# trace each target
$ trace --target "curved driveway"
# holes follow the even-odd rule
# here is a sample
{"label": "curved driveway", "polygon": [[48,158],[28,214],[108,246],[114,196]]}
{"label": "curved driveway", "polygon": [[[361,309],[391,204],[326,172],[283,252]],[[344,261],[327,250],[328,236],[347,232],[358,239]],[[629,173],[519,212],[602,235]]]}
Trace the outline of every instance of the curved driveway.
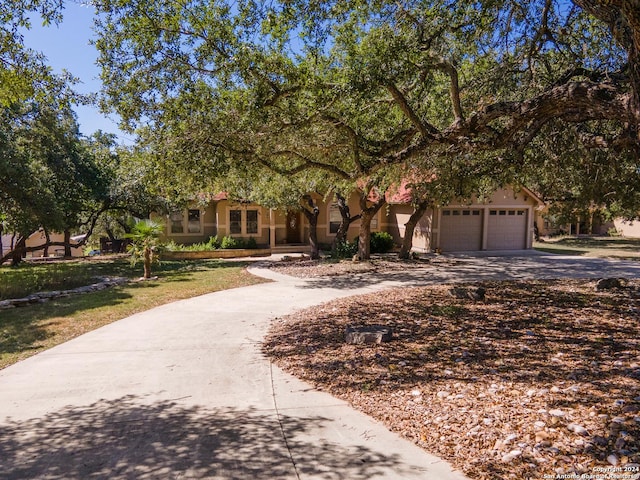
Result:
{"label": "curved driveway", "polygon": [[522,253],[515,256],[445,256],[437,258],[429,268],[383,275],[367,274],[346,281],[334,279],[293,279],[256,266],[251,270],[275,282],[219,292],[165,305],[118,321],[0,371],[0,478],[22,479],[29,478],[66,479],[76,478],[143,479],[196,478],[235,479],[463,479],[448,464],[428,454],[333,397],[317,391],[277,369],[260,353],[260,343],[271,319],[330,299],[397,286],[409,286],[458,281],[511,278],[604,277],[640,277],[640,263]]}

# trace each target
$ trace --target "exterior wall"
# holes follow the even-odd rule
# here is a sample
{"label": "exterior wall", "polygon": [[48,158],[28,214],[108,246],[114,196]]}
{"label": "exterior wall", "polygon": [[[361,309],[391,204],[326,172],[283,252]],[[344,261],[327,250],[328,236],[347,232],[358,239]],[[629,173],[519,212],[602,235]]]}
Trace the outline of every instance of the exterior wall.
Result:
{"label": "exterior wall", "polygon": [[[229,236],[246,240],[250,238],[254,238],[258,245],[268,245],[270,242],[270,209],[253,204],[241,204],[222,200],[217,203],[216,213],[217,235],[221,238],[225,236]],[[241,229],[240,233],[231,233],[231,211],[241,211]],[[247,212],[252,211],[257,212],[257,233],[247,232]]]}
{"label": "exterior wall", "polygon": [[591,219],[578,217],[574,218],[573,223],[559,224],[554,215],[549,212],[549,208],[545,207],[544,209],[536,213],[535,221],[540,236],[571,235],[607,235],[610,229],[614,227],[620,231],[619,224],[624,231],[623,219],[617,219],[613,222],[603,220],[600,215],[595,215],[592,220],[593,224],[589,225]]}
{"label": "exterior wall", "polygon": [[622,219],[616,219],[614,222],[615,227],[620,234],[625,237],[636,238],[640,238],[640,218],[633,221],[626,221]]}
{"label": "exterior wall", "polygon": [[[163,217],[167,222],[166,239],[186,244],[207,241],[209,237],[217,234],[220,237],[229,236],[245,239],[254,238],[258,244],[275,248],[279,246],[295,244],[308,244],[310,225],[304,214],[300,212],[268,209],[255,204],[241,204],[220,200],[201,210],[201,233],[170,234],[170,217]],[[492,214],[496,215],[502,210],[507,210],[505,216],[510,216],[510,210],[514,210],[513,215],[522,219],[524,248],[531,248],[533,239],[534,213],[540,202],[525,190],[517,192],[508,188],[499,190],[481,204],[476,201],[463,203],[459,200],[441,208],[429,209],[418,223],[414,232],[413,251],[428,252],[438,249],[447,250],[440,243],[440,239],[443,209],[481,210],[482,224],[473,231],[480,236],[479,244],[481,249],[491,248],[495,241],[497,233],[490,235],[489,220]],[[391,234],[396,244],[400,245],[405,230],[404,226],[413,211],[412,206],[405,204],[391,204],[384,208],[380,209],[372,222],[372,232],[385,231]],[[332,212],[333,198],[325,200],[315,193],[314,198],[320,210],[317,227],[318,243],[326,245],[332,244],[336,234],[331,232],[332,223],[340,222],[339,212]],[[352,214],[357,215],[360,211],[358,197],[355,193],[347,200]],[[360,221],[356,221],[351,224],[346,237],[351,241],[359,234]],[[256,233],[249,232],[248,212],[253,212],[257,221]],[[234,220],[230,217],[234,211]],[[232,233],[232,227],[238,231]]]}
{"label": "exterior wall", "polygon": [[[217,235],[216,220],[216,204],[212,202],[205,207],[199,206],[190,206],[181,211],[182,217],[182,233],[172,232],[172,220],[176,218],[171,215],[166,215],[152,214],[151,219],[162,223],[164,227],[163,241],[173,241],[179,244],[191,244],[204,242],[208,241],[210,237]],[[188,211],[191,209],[200,211],[199,231],[195,232],[189,232],[189,228]]]}
{"label": "exterior wall", "polygon": [[[46,240],[44,231],[40,230],[29,237],[25,242],[27,247],[35,247],[43,244]],[[48,256],[64,256],[64,247],[60,246],[50,246],[48,250]],[[51,242],[64,242],[64,233],[50,233],[49,237]],[[71,249],[71,253],[73,257],[78,257],[83,256],[83,247],[76,247]],[[42,257],[44,254],[44,249],[30,252],[27,255],[31,257]]]}
{"label": "exterior wall", "polygon": [[2,251],[0,252],[0,256],[3,256],[9,252],[11,248],[11,245],[12,235],[2,235],[1,240],[2,238]]}
{"label": "exterior wall", "polygon": [[525,210],[526,220],[526,228],[524,244],[525,248],[532,248],[534,228],[534,210],[538,203],[537,199],[533,198],[529,193],[524,190],[517,192],[509,188],[496,190],[485,202],[480,203],[475,199],[470,203],[465,203],[458,200],[451,203],[441,208],[438,208],[434,215],[432,235],[433,243],[432,248],[447,251],[447,246],[440,244],[440,226],[442,222],[442,213],[443,209],[457,208],[460,209],[482,209],[482,219],[483,219],[480,244],[482,250],[486,250],[490,246],[489,225],[490,211],[498,209],[501,210]]}
{"label": "exterior wall", "polygon": [[[405,225],[413,212],[413,208],[409,205],[403,204],[391,204],[387,210],[386,214],[383,213],[383,221],[381,230],[388,232],[393,238],[396,245],[401,245],[405,232]],[[412,246],[412,250],[420,252],[429,252],[431,249],[431,236],[433,216],[433,209],[428,209],[419,221],[414,231]]]}

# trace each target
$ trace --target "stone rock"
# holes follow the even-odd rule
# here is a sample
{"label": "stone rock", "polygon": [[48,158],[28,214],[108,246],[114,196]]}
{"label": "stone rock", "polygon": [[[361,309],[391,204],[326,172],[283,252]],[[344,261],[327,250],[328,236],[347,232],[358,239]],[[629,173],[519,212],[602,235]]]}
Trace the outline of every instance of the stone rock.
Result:
{"label": "stone rock", "polygon": [[520,450],[512,450],[512,451],[508,453],[502,457],[502,462],[504,463],[508,463],[512,461],[516,458],[522,455],[522,451]]}
{"label": "stone rock", "polygon": [[461,299],[470,299],[476,301],[484,301],[485,297],[486,290],[484,288],[480,287],[473,289],[472,288],[454,287],[449,290],[448,293],[451,297]]}
{"label": "stone rock", "polygon": [[620,279],[616,278],[602,278],[597,281],[595,287],[596,291],[600,291],[613,289],[622,287],[622,283]]}
{"label": "stone rock", "polygon": [[3,300],[5,301],[0,301],[0,310],[15,308],[15,305],[9,300]]}
{"label": "stone rock", "polygon": [[388,327],[377,325],[370,326],[347,326],[345,334],[345,342],[351,344],[379,344],[384,342],[388,342],[392,340],[392,329]]}
{"label": "stone rock", "polygon": [[19,299],[13,299],[12,302],[14,306],[19,307],[25,306],[31,303],[29,298],[23,298]]}
{"label": "stone rock", "polygon": [[567,425],[567,429],[579,435],[583,435],[584,436],[588,435],[588,431],[583,427],[580,425],[571,423]]}

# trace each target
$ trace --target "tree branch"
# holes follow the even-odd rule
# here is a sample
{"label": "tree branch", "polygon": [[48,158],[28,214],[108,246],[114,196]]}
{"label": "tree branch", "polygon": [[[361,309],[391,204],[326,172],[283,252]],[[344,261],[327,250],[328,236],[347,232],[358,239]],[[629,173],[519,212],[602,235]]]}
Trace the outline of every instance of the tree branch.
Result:
{"label": "tree branch", "polygon": [[436,135],[440,132],[436,128],[428,123],[422,122],[408,103],[405,97],[393,83],[390,82],[386,84],[387,89],[391,94],[394,100],[401,110],[423,137],[428,138]]}
{"label": "tree branch", "polygon": [[454,65],[441,57],[436,59],[435,67],[450,76],[450,94],[455,122],[460,122],[464,120],[460,96],[459,78],[457,70]]}

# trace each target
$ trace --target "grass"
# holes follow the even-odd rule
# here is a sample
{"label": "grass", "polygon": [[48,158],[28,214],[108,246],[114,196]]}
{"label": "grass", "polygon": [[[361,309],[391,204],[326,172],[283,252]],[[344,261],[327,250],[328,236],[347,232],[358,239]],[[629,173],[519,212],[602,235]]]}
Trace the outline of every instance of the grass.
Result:
{"label": "grass", "polygon": [[[99,277],[115,276],[120,277],[134,278],[140,276],[141,267],[132,267],[128,261],[121,257],[110,259],[79,259],[67,261],[61,260],[46,262],[24,262],[15,267],[4,266],[0,268],[0,300],[12,298],[21,298],[37,292],[55,290],[64,290],[95,283]],[[176,266],[163,263],[155,267],[157,271],[172,271]]]}
{"label": "grass", "polygon": [[[260,283],[265,281],[250,274],[245,270],[246,264],[225,262],[214,260],[193,261],[164,261],[152,272],[159,277],[156,281],[134,282],[88,294],[77,295],[23,307],[0,311],[0,369],[97,328],[128,316],[163,304],[212,292]],[[42,290],[59,290],[94,282],[97,276],[124,276],[135,278],[140,276],[141,267],[131,268],[125,259],[108,261],[83,261],[29,265],[25,265],[16,269],[9,267],[0,267],[0,288],[4,295],[6,291],[20,291],[20,296]]]}
{"label": "grass", "polygon": [[619,237],[561,237],[557,238],[546,239],[542,242],[535,242],[533,247],[537,250],[549,253],[578,256],[608,258],[614,258],[634,260],[640,260],[640,239]]}

